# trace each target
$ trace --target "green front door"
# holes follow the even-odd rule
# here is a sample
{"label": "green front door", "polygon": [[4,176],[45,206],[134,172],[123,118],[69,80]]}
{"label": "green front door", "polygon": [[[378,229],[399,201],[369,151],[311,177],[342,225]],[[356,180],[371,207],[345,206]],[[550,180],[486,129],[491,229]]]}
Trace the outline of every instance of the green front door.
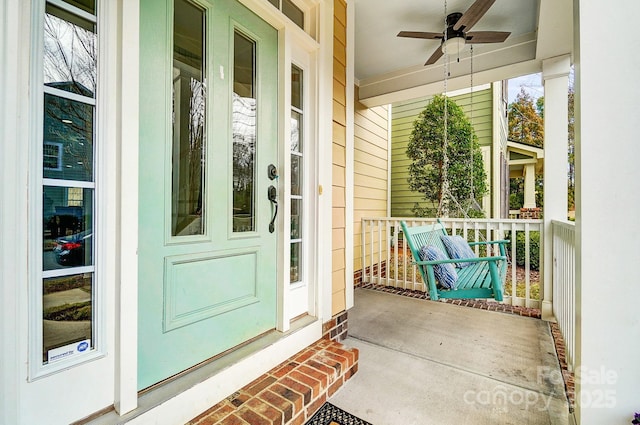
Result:
{"label": "green front door", "polygon": [[145,388],[241,344],[276,327],[276,230],[270,226],[277,205],[269,200],[270,187],[278,181],[268,174],[271,164],[278,166],[277,117],[278,104],[277,31],[235,0],[141,0],[139,234],[139,305],[138,388]]}

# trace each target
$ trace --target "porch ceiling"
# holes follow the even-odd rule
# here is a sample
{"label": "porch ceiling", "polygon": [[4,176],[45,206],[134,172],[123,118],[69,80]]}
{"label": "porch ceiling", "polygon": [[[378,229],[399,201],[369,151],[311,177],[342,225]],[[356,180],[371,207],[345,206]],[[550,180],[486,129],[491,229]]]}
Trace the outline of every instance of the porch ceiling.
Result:
{"label": "porch ceiling", "polygon": [[[355,0],[355,75],[359,88],[360,101],[367,106],[381,105],[444,91],[444,59],[425,67],[424,62],[440,44],[440,40],[423,40],[396,37],[400,30],[440,32],[444,27],[444,0]],[[573,28],[572,0],[498,0],[472,29],[476,31],[511,31],[509,38],[503,43],[474,46],[473,69],[473,86],[541,71],[543,59],[571,53]],[[468,46],[460,57],[460,62],[451,59],[447,90],[454,90],[470,86],[471,61]],[[474,0],[447,0],[447,13],[466,11]]]}

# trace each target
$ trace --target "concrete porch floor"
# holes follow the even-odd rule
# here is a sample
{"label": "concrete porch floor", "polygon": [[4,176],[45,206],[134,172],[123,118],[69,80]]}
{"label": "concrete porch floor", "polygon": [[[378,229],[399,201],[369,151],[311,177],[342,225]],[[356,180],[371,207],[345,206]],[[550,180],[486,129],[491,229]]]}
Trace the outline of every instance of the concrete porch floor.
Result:
{"label": "concrete porch floor", "polygon": [[375,425],[418,424],[569,424],[569,411],[561,373],[548,324],[541,320],[394,295],[366,289],[355,289],[355,304],[348,315],[349,335],[343,345],[360,349],[359,372],[329,400],[333,404]]}

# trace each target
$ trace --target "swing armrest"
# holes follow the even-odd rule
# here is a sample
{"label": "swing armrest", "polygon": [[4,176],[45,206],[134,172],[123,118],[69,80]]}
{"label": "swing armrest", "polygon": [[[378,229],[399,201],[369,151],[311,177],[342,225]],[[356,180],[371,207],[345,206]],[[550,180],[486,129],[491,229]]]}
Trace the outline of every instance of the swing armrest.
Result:
{"label": "swing armrest", "polygon": [[459,263],[466,262],[470,263],[483,262],[495,262],[503,260],[507,260],[507,256],[492,256],[490,257],[479,257],[460,259],[433,260],[416,261],[412,261],[412,264],[419,266],[430,265],[434,265],[448,263]]}
{"label": "swing armrest", "polygon": [[469,246],[483,245],[494,244],[505,244],[510,242],[510,240],[505,240],[507,239],[503,240],[484,241],[472,242],[468,242]]}

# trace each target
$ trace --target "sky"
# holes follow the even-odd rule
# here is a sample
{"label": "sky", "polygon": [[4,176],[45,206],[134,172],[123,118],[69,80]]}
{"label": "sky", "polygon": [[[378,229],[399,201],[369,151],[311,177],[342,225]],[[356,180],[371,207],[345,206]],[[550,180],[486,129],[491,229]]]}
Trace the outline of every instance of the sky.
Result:
{"label": "sky", "polygon": [[544,95],[541,79],[541,74],[539,73],[522,76],[508,80],[508,102],[512,103],[515,99],[521,88],[522,87],[531,95],[534,100],[534,104],[537,98]]}

